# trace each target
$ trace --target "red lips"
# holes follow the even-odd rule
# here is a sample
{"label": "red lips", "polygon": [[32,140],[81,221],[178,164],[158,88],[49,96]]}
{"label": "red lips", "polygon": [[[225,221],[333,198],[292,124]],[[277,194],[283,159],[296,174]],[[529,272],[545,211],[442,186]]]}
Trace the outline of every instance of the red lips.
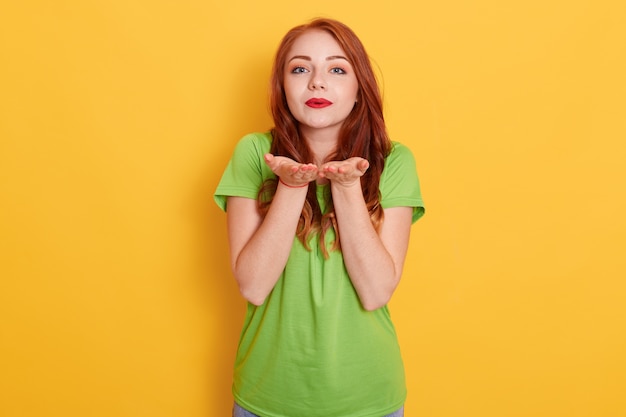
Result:
{"label": "red lips", "polygon": [[313,108],[323,108],[332,105],[333,103],[325,99],[321,98],[311,98],[305,102],[306,105]]}

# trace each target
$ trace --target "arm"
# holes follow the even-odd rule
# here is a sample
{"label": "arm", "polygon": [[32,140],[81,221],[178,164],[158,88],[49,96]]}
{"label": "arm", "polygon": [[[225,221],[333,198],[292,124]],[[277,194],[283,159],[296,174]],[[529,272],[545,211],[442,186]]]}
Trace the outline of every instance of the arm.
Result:
{"label": "arm", "polygon": [[229,197],[227,205],[227,223],[230,248],[231,267],[242,294],[247,300],[256,305],[261,305],[276,283],[286,264],[294,239],[298,222],[307,193],[307,183],[317,177],[317,168],[311,165],[298,164],[288,159],[267,155],[265,159],[271,169],[292,187],[280,182],[266,216],[262,217],[258,211],[256,200],[239,197]]}
{"label": "arm", "polygon": [[412,207],[398,207],[386,209],[383,224],[379,233],[373,227],[365,203],[359,179],[368,167],[367,161],[360,158],[352,159],[339,163],[330,163],[323,167],[323,175],[331,179],[331,188],[344,261],[349,275],[363,306],[367,310],[374,310],[387,304],[400,280],[408,246],[412,216]]}

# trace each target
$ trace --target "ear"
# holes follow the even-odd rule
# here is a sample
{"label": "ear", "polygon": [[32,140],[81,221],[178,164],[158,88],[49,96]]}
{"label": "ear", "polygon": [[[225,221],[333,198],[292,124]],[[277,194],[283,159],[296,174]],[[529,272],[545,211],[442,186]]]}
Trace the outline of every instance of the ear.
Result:
{"label": "ear", "polygon": [[362,91],[360,87],[357,92],[355,100],[355,104],[359,102],[362,98],[361,95],[362,97]]}

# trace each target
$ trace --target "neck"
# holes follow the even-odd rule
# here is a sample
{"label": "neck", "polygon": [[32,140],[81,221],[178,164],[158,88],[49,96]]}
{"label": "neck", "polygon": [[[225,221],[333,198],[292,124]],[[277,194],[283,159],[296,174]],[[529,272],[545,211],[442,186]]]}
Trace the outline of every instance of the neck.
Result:
{"label": "neck", "polygon": [[336,150],[339,139],[339,128],[329,128],[327,129],[302,129],[301,132],[314,157],[314,161],[317,165],[321,165],[328,157],[331,154]]}

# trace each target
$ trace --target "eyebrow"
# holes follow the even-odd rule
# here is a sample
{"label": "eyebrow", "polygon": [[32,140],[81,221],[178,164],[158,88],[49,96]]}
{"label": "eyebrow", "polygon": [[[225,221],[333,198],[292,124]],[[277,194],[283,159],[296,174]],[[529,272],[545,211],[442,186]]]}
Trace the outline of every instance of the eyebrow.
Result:
{"label": "eyebrow", "polygon": [[[290,62],[295,59],[300,59],[308,61],[312,61],[312,59],[310,56],[300,55],[296,55],[291,58],[290,58],[288,62]],[[349,62],[347,58],[343,56],[339,55],[332,55],[334,56],[329,56],[324,59],[327,61],[329,61],[338,59],[342,59]]]}

